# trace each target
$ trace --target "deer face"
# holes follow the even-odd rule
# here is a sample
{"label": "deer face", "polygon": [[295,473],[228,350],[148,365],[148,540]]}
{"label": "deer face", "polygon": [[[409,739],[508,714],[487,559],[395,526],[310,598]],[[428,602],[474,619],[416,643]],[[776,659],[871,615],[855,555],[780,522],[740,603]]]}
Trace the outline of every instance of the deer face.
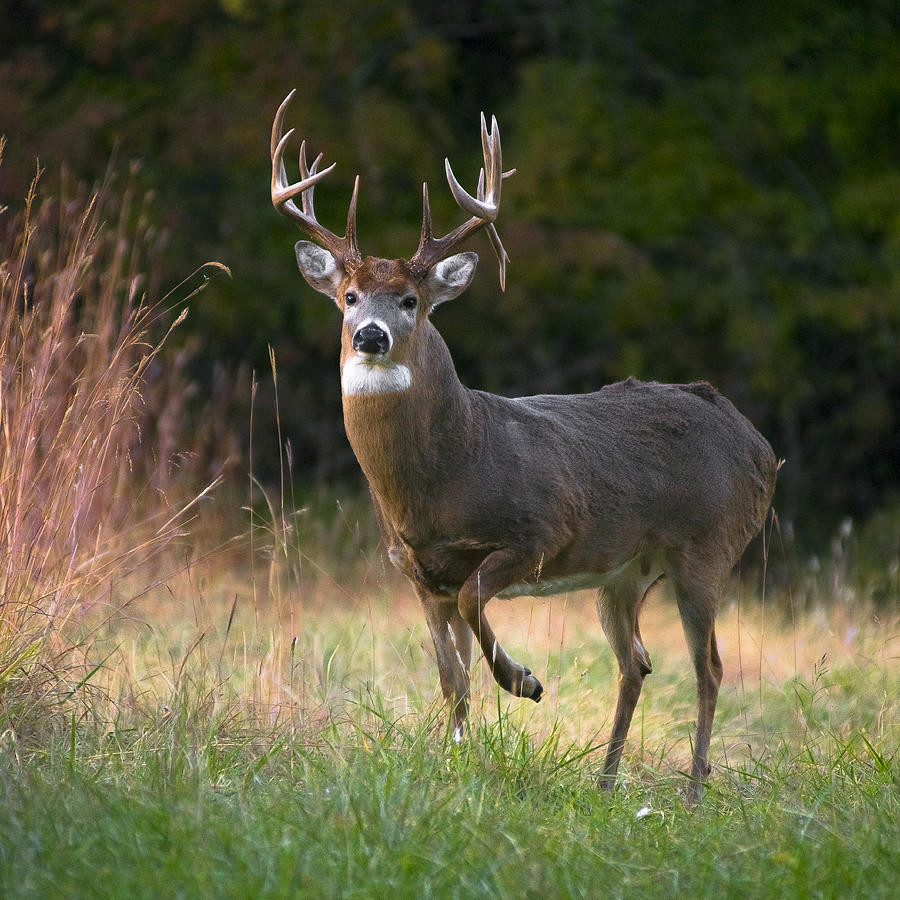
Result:
{"label": "deer face", "polygon": [[291,92],[280,105],[273,123],[270,147],[272,166],[271,194],[274,207],[294,221],[315,241],[300,241],[294,246],[299,267],[310,286],[334,299],[344,316],[341,361],[343,395],[407,391],[414,377],[413,369],[427,364],[428,352],[415,353],[417,336],[430,335],[419,342],[419,350],[435,334],[426,321],[433,307],[460,294],[473,278],[478,256],[472,252],[450,255],[476,232],[485,229],[499,262],[501,290],[505,285],[505,269],[508,257],[494,225],[499,211],[502,181],[516,170],[503,172],[499,128],[493,116],[489,130],[483,113],[480,121],[484,161],[475,195],[468,193],[457,180],[447,159],[444,167],[453,199],[471,217],[441,238],[433,233],[427,185],[423,185],[423,218],[419,247],[408,260],[386,260],[362,256],[357,240],[357,202],[360,176],[356,177],[348,211],[346,232],[342,238],[321,225],[316,218],[313,197],[315,186],[333,170],[335,163],[320,170],[321,153],[308,165],[305,141],[301,143],[299,158],[300,182],[288,183],[283,154],[294,130],[283,131],[285,112],[295,92]]}
{"label": "deer face", "polygon": [[349,273],[339,258],[311,242],[299,241],[295,248],[300,271],[311,286],[333,299],[343,313],[341,368],[344,395],[382,393],[406,390],[412,383],[410,360],[418,328],[435,306],[456,296],[466,288],[473,277],[478,257],[474,252],[457,254],[437,263],[421,277],[416,277],[407,261],[367,257]]}

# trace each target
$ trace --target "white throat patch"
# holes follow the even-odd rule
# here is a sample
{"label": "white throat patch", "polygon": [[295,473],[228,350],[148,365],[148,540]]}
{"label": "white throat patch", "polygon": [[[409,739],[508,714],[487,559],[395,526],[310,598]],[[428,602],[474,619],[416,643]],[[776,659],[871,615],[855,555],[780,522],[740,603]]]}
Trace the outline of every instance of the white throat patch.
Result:
{"label": "white throat patch", "polygon": [[408,367],[385,359],[368,355],[354,355],[345,362],[341,377],[342,393],[346,396],[353,396],[400,392],[407,390],[411,385],[411,373]]}

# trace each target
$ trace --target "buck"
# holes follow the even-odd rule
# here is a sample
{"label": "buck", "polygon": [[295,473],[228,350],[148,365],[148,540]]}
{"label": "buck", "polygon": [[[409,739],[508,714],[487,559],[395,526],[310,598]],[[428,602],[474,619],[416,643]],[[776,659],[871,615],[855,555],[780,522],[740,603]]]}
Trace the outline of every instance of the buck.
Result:
{"label": "buck", "polygon": [[469,389],[460,382],[447,346],[430,319],[435,308],[459,295],[472,281],[478,256],[455,250],[484,228],[498,257],[502,289],[508,257],[495,228],[504,173],[498,125],[480,120],[484,163],[475,196],[463,189],[445,159],[446,176],[455,201],[470,218],[443,237],[433,235],[427,185],[423,185],[423,220],[418,250],[406,261],[363,256],[358,248],[356,218],[359,177],[355,180],[344,238],[321,226],[314,211],[314,188],[335,166],[319,170],[321,154],[308,166],[304,140],[299,153],[300,180],[289,184],[282,156],[294,130],[282,133],[291,91],[276,113],[271,137],[272,203],[313,239],[296,243],[296,260],[307,283],[334,300],[343,315],[340,363],[344,424],[349,441],[369,485],[377,519],[392,563],[407,576],[421,603],[434,645],[442,692],[449,703],[453,736],[461,740],[467,716],[473,635],[497,683],[511,694],[540,701],[543,687],[537,677],[505,652],[485,615],[489,599],[547,595],[579,589],[598,589],[598,614],[619,666],[618,698],[603,773],[603,787],[613,788],[623,747],[645,676],[653,670],[637,621],[649,588],[664,576],[672,583],[697,681],[698,711],[688,798],[696,799],[710,771],[707,758],[722,669],[714,628],[717,605],[732,568],[764,523],[775,485],[777,464],[769,444],[734,406],[707,383],[676,385],[625,380],[588,394],[509,398]]}

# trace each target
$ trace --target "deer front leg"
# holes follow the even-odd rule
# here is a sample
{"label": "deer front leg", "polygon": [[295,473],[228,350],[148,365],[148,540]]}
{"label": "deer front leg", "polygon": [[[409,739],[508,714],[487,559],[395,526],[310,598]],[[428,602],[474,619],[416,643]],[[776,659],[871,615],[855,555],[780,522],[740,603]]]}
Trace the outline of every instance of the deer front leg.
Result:
{"label": "deer front leg", "polygon": [[463,620],[453,599],[432,594],[413,582],[416,593],[422,605],[434,645],[442,693],[450,705],[450,721],[454,740],[459,741],[463,737],[467,715],[470,679],[469,674],[472,644],[472,632],[467,623]]}
{"label": "deer front leg", "polygon": [[522,563],[521,558],[508,551],[499,550],[491,553],[465,582],[458,595],[458,611],[477,638],[493,675],[498,684],[511,694],[532,699],[539,703],[543,689],[539,680],[532,675],[529,669],[513,661],[499,643],[485,615],[484,608],[488,600],[498,592],[512,584],[523,581],[537,566]]}

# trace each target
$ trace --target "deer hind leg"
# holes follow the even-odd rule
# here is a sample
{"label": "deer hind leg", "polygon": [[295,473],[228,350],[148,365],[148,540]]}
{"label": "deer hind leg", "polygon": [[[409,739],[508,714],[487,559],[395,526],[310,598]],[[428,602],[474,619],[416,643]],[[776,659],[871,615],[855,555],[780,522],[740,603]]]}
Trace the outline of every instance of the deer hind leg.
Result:
{"label": "deer hind leg", "polygon": [[623,580],[600,589],[597,608],[603,630],[617,658],[619,669],[618,696],[612,732],[609,743],[601,783],[603,789],[612,790],[615,786],[617,769],[630,725],[640,694],[644,677],[652,671],[651,661],[641,639],[638,623],[639,613],[651,585]]}
{"label": "deer hind leg", "polygon": [[717,647],[714,624],[720,590],[717,586],[685,578],[675,579],[676,597],[679,611],[696,674],[698,705],[697,728],[693,752],[691,779],[687,794],[688,803],[693,803],[700,799],[703,791],[703,785],[710,772],[708,755],[719,687],[722,679],[723,669]]}
{"label": "deer hind leg", "polygon": [[469,671],[471,660],[473,632],[460,615],[456,603],[452,598],[435,596],[416,586],[416,592],[422,605],[435,648],[439,677],[443,695],[450,705],[450,724],[454,740],[460,741],[464,734],[467,716],[470,685]]}
{"label": "deer hind leg", "polygon": [[498,684],[511,694],[532,699],[539,703],[543,688],[538,679],[532,675],[530,670],[512,660],[499,643],[485,615],[484,608],[488,600],[498,592],[512,584],[523,580],[534,568],[523,564],[509,552],[500,550],[490,553],[476,571],[467,580],[459,592],[458,599],[459,613],[474,633],[478,640],[491,671]]}

